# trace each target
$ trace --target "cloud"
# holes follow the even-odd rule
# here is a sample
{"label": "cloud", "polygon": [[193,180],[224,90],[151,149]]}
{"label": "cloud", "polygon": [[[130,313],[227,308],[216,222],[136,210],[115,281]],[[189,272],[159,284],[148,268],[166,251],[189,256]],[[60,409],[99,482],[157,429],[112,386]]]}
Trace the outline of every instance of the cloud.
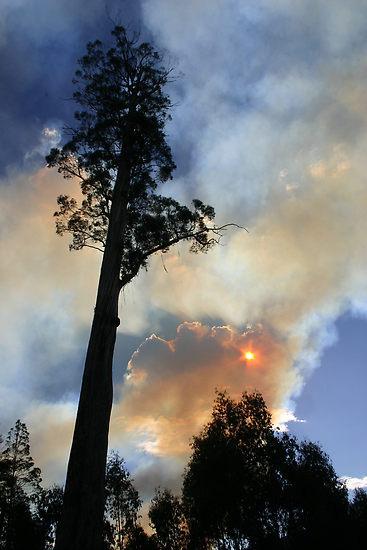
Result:
{"label": "cloud", "polygon": [[[149,313],[158,308],[183,319],[223,321],[239,328],[251,324],[262,323],[284,337],[299,337],[299,345],[294,348],[293,364],[305,376],[317,365],[324,348],[335,340],[334,321],[346,310],[364,312],[367,297],[365,236],[366,230],[365,152],[367,144],[365,94],[367,87],[363,30],[357,19],[364,20],[367,12],[357,1],[347,6],[337,1],[332,9],[315,0],[311,11],[301,2],[249,2],[225,1],[180,3],[176,1],[155,0],[142,3],[146,26],[151,28],[158,43],[176,55],[185,78],[171,90],[174,98],[180,99],[170,131],[174,148],[179,150],[184,140],[186,149],[192,151],[177,181],[167,186],[167,191],[183,201],[198,196],[216,207],[219,223],[234,221],[249,228],[251,234],[239,231],[226,234],[222,246],[204,256],[189,256],[183,245],[164,258],[167,274],[162,272],[160,257],[153,261],[151,272],[142,275],[131,290],[140,311]],[[148,302],[151,308],[143,308],[141,304]]]}
{"label": "cloud", "polygon": [[71,121],[75,107],[71,101],[66,100],[72,96],[71,82],[76,66],[76,60],[84,54],[86,42],[99,38],[106,39],[113,25],[111,18],[120,19],[122,14],[125,22],[135,27],[140,3],[132,0],[89,0],[87,10],[84,0],[35,0],[31,2],[24,0],[0,0],[0,70],[4,84],[0,91],[0,130],[6,137],[0,150],[0,174],[5,176],[9,167],[14,167],[27,169],[31,159],[26,155],[39,145],[39,136],[43,128],[52,121],[59,120],[68,125]]}
{"label": "cloud", "polygon": [[[176,336],[169,341],[153,335],[145,340],[131,358],[125,384],[122,389],[121,398],[114,411],[115,422],[120,422],[122,432],[131,433],[139,447],[153,456],[179,458],[188,456],[190,438],[199,432],[209,417],[214,399],[214,389],[227,390],[232,397],[238,399],[244,391],[261,391],[270,408],[280,407],[297,382],[296,376],[292,368],[293,347],[295,342],[282,340],[264,327],[254,327],[241,332],[227,326],[209,327],[197,322],[180,324]],[[246,359],[245,353],[251,349],[254,359]]]}
{"label": "cloud", "polygon": [[32,174],[13,173],[0,187],[1,218],[0,223],[0,247],[1,263],[0,278],[2,301],[0,316],[0,363],[2,392],[10,396],[17,394],[19,399],[8,398],[8,406],[2,413],[10,418],[21,415],[29,406],[28,399],[43,395],[48,399],[63,396],[79,387],[80,368],[85,345],[86,331],[92,315],[99,261],[97,255],[86,252],[79,254],[69,253],[65,240],[57,237],[54,231],[53,213],[57,194],[73,188],[72,184],[67,184],[50,170],[42,169]]}
{"label": "cloud", "polygon": [[367,476],[361,478],[345,476],[340,478],[345,484],[348,490],[363,489],[367,488]]}
{"label": "cloud", "polygon": [[297,418],[293,411],[285,408],[278,409],[273,409],[272,412],[273,425],[277,431],[284,432],[288,432],[289,428],[288,423],[306,423],[306,420]]}
{"label": "cloud", "polygon": [[70,448],[75,419],[75,404],[70,402],[47,403],[33,401],[26,414],[24,419],[30,432],[31,452],[37,466],[41,468],[44,487],[56,482],[63,485],[66,472],[67,459]]}
{"label": "cloud", "polygon": [[[186,320],[170,340],[166,335],[149,337],[136,351],[112,421],[111,445],[122,449],[143,489],[158,480],[176,484],[190,438],[208,418],[215,386],[227,388],[235,396],[245,388],[257,387],[280,416],[280,425],[294,421],[292,403],[327,345],[335,340],[334,321],[346,309],[366,314],[367,286],[365,153],[367,146],[366,72],[364,31],[367,9],[357,0],[334,2],[332,9],[325,2],[279,1],[192,0],[184,3],[173,0],[143,1],[144,20],[157,42],[178,60],[178,68],[186,75],[169,90],[176,106],[169,134],[180,168],[178,178],[164,189],[185,202],[196,196],[216,206],[219,223],[233,221],[249,227],[250,235],[242,231],[227,232],[222,245],[204,256],[190,256],[183,244],[164,257],[167,274],[159,256],[152,260],[150,269],[125,290],[122,302],[122,331],[141,335],[165,317]],[[0,187],[1,212],[2,302],[0,322],[2,384],[0,391],[9,418],[25,413],[33,427],[36,453],[55,476],[68,443],[74,399],[93,306],[99,260],[94,254],[68,254],[65,240],[58,240],[51,229],[55,197],[65,186],[50,170],[33,173],[11,173]],[[55,98],[68,96],[65,81],[69,82],[82,44],[98,35],[102,7],[94,1],[87,15],[81,2],[39,2],[19,18],[19,3],[1,3],[8,23],[3,35],[4,80],[14,84],[1,98],[1,110],[8,130],[4,165],[13,150],[44,152],[41,130],[70,116],[70,107],[56,107]],[[245,365],[240,351],[251,339],[261,351],[262,363],[255,368]],[[38,118],[15,110],[14,104],[27,106],[34,86],[39,92],[34,101],[39,105]],[[53,433],[59,434],[55,461],[52,465]],[[33,39],[38,43],[30,61],[26,53]],[[17,112],[16,122],[11,126],[7,112]],[[37,421],[47,414],[44,434]],[[60,42],[65,55],[60,59]]]}
{"label": "cloud", "polygon": [[56,147],[60,144],[62,137],[62,126],[59,122],[58,124],[53,123],[50,125],[46,126],[42,129],[40,137],[39,142],[32,150],[26,153],[25,158],[28,160],[36,158],[39,162],[39,156],[43,160],[48,153],[51,149]]}

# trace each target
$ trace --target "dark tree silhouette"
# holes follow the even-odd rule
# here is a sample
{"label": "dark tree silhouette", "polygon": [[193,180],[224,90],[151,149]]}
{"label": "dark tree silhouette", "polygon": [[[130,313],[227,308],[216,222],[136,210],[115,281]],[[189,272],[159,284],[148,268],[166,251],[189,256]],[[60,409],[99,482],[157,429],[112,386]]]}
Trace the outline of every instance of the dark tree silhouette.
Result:
{"label": "dark tree silhouette", "polygon": [[1,547],[7,550],[17,550],[26,547],[30,549],[38,548],[40,543],[39,534],[30,509],[30,502],[40,490],[41,475],[39,469],[34,466],[34,462],[30,454],[29,434],[26,425],[18,419],[14,426],[9,430],[0,459],[0,541]]}
{"label": "dark tree silhouette", "polygon": [[342,549],[349,545],[347,540],[348,500],[346,488],[337,476],[329,458],[319,445],[308,441],[298,442],[295,438],[284,434],[279,441],[277,463],[277,471],[282,481],[277,496],[282,526],[283,548],[305,550],[311,547]]}
{"label": "dark tree silhouette", "polygon": [[163,90],[173,72],[163,65],[162,56],[148,43],[139,43],[136,37],[130,38],[122,27],[116,27],[113,32],[114,45],[106,50],[99,40],[88,44],[86,55],[81,58],[75,80],[77,88],[73,98],[82,108],[75,113],[76,127],[69,129],[70,139],[62,149],[53,149],[47,158],[48,166],[56,168],[65,178],[78,178],[83,196],[81,203],[66,195],[58,197],[59,210],[55,215],[58,234],[70,233],[72,237],[71,249],[90,247],[102,250],[103,255],[95,309],[86,359],[79,404],[66,482],[63,514],[57,536],[56,550],[96,549],[100,547],[103,522],[104,484],[110,412],[112,404],[112,363],[118,320],[118,300],[121,289],[134,278],[142,267],[146,267],[150,256],[158,252],[165,252],[173,245],[181,241],[190,241],[193,252],[207,250],[216,243],[227,226],[217,227],[213,224],[214,209],[194,199],[192,209],[158,193],[158,186],[170,178],[175,167],[164,131],[165,124],[170,115],[171,102]]}
{"label": "dark tree silhouette", "polygon": [[131,537],[137,526],[138,514],[139,509],[142,503],[136,490],[133,485],[130,475],[125,466],[124,460],[117,453],[113,451],[107,463],[106,480],[106,500],[105,509],[106,519],[110,522],[113,543],[113,547],[120,550],[126,547],[127,542]]}
{"label": "dark tree silhouette", "polygon": [[349,547],[347,537],[348,503],[346,488],[339,480],[328,457],[317,444],[309,442],[298,442],[293,436],[278,434],[271,426],[270,415],[260,394],[244,394],[237,404],[225,394],[219,393],[215,402],[212,418],[199,436],[194,438],[192,446],[193,452],[185,473],[183,489],[183,497],[190,535],[189,548],[197,550],[201,549],[304,550],[311,548],[331,548],[338,550]]}
{"label": "dark tree silhouette", "polygon": [[[193,453],[185,473],[182,500],[167,490],[157,489],[149,510],[150,525],[155,533],[149,536],[138,523],[138,512],[141,502],[132,480],[123,460],[117,453],[112,453],[107,464],[105,522],[101,550],[304,550],[312,548],[331,548],[335,550],[361,550],[365,548],[367,521],[367,491],[356,489],[352,502],[348,501],[346,488],[338,478],[328,457],[318,444],[305,441],[300,442],[293,436],[275,431],[270,424],[270,415],[260,394],[244,394],[237,404],[225,394],[219,393],[215,402],[212,418],[198,437],[193,439]],[[54,548],[55,530],[60,517],[63,497],[63,488],[56,486],[44,490],[39,485],[40,471],[34,467],[30,454],[27,427],[18,420],[0,451],[0,550],[50,550]]]}
{"label": "dark tree silhouette", "polygon": [[165,490],[157,489],[150,506],[149,513],[150,524],[155,532],[153,538],[159,550],[180,550],[186,547],[187,541],[187,526],[182,504],[179,498],[166,489]]}
{"label": "dark tree silhouette", "polygon": [[18,489],[26,490],[31,493],[39,490],[41,479],[41,474],[40,469],[34,466],[34,462],[30,454],[29,432],[25,424],[17,420],[14,427],[10,429],[5,442],[5,448],[2,453],[3,460],[9,464],[9,484],[15,492]]}
{"label": "dark tree silhouette", "polygon": [[350,507],[350,526],[349,524],[350,533],[351,547],[355,550],[362,550],[366,548],[367,540],[367,494],[366,490],[360,489],[356,489]]}
{"label": "dark tree silhouette", "polygon": [[219,393],[215,402],[211,420],[199,436],[194,438],[192,445],[193,453],[186,470],[183,487],[183,497],[190,530],[190,548],[247,548],[250,542],[261,538],[266,528],[266,505],[269,488],[269,465],[268,448],[274,437],[271,425],[271,418],[261,395],[257,393],[243,395],[238,404],[223,393]]}
{"label": "dark tree silhouette", "polygon": [[35,509],[34,518],[38,526],[42,546],[42,550],[52,550],[54,547],[57,525],[60,520],[63,500],[63,487],[55,485],[47,489],[42,489],[37,492],[35,500]]}
{"label": "dark tree silhouette", "polygon": [[142,527],[138,524],[132,531],[126,544],[125,549],[128,550],[158,550],[158,549],[152,537],[146,534]]}

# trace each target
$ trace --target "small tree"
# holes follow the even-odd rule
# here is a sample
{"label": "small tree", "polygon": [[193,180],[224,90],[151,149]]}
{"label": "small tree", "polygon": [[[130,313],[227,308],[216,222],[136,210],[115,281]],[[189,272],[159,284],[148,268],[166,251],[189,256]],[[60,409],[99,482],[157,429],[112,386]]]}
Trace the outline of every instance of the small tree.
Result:
{"label": "small tree", "polygon": [[126,547],[127,542],[137,525],[138,513],[141,503],[138,493],[134,487],[129,473],[125,467],[124,461],[117,452],[113,452],[110,457],[107,463],[106,480],[106,507],[105,507],[107,519],[112,523],[112,534],[116,550],[121,550]]}
{"label": "small tree", "polygon": [[186,522],[182,505],[180,499],[167,490],[163,490],[157,489],[150,506],[149,512],[150,526],[154,529],[155,533],[154,539],[159,550],[182,550],[186,548],[187,540],[187,533]]}
{"label": "small tree", "polygon": [[347,547],[349,536],[347,538],[348,520],[348,501],[346,487],[339,479],[327,454],[315,443],[307,441],[299,442],[285,435],[282,439],[283,446],[286,450],[279,465],[279,471],[284,480],[280,506],[284,513],[285,523],[284,536],[287,542],[286,548],[304,550],[311,548],[332,548],[336,550],[341,550]]}
{"label": "small tree", "polygon": [[29,433],[25,423],[23,423],[18,419],[13,427],[9,431],[5,443],[5,448],[2,453],[3,460],[8,463],[9,469],[8,473],[9,477],[9,485],[15,489],[20,489],[24,490],[29,493],[33,493],[39,490],[41,479],[41,473],[40,469],[35,467],[33,459],[30,454]]}
{"label": "small tree", "polygon": [[350,504],[350,525],[349,527],[351,535],[352,545],[353,550],[362,550],[366,547],[367,539],[366,533],[367,523],[367,491],[363,489],[355,489],[352,501]]}
{"label": "small tree", "polygon": [[54,547],[57,525],[60,520],[63,500],[63,487],[55,485],[47,489],[42,489],[37,493],[35,501],[35,521],[37,522],[43,550],[52,550]]}
{"label": "small tree", "polygon": [[155,542],[152,536],[147,535],[143,529],[140,525],[136,525],[136,527],[130,532],[128,540],[126,544],[126,550],[159,550],[155,543]]}
{"label": "small tree", "polygon": [[37,537],[36,528],[30,509],[30,501],[40,490],[41,477],[39,468],[34,467],[34,462],[30,454],[29,434],[26,425],[18,419],[14,426],[9,430],[1,456],[0,465],[0,503],[1,507],[0,514],[0,539],[7,550],[19,548],[26,542],[30,549],[36,542]]}
{"label": "small tree", "polygon": [[270,414],[261,395],[257,393],[250,394],[244,393],[238,404],[223,393],[219,393],[215,402],[211,420],[204,428],[201,434],[193,440],[192,446],[193,452],[185,473],[183,488],[183,498],[190,531],[190,548],[248,548],[249,543],[262,537],[267,530],[267,506],[269,490],[269,474],[270,470],[269,449],[275,436],[272,429]]}
{"label": "small tree", "polygon": [[[329,458],[316,443],[301,441],[287,434],[279,434],[272,428],[270,415],[260,394],[244,394],[239,402],[235,402],[225,394],[219,393],[215,402],[211,420],[192,444],[193,452],[185,473],[183,488],[183,499],[189,530],[189,548],[197,550],[213,549],[220,550],[305,550],[311,548],[330,548],[341,550],[350,546],[351,533],[347,536],[348,514],[348,500],[345,486],[339,480]],[[358,500],[357,510],[365,511],[365,502],[362,495]]]}
{"label": "small tree", "polygon": [[77,416],[66,481],[63,514],[57,536],[56,550],[99,549],[103,530],[104,485],[110,413],[112,404],[112,363],[118,319],[118,300],[121,289],[135,277],[141,268],[147,268],[149,257],[158,252],[165,252],[173,245],[181,241],[190,241],[193,252],[206,251],[217,242],[226,226],[217,227],[213,224],[214,209],[195,199],[191,209],[159,193],[159,185],[170,179],[175,167],[164,130],[165,123],[170,117],[171,103],[163,88],[172,77],[172,70],[163,65],[162,56],[150,45],[129,37],[123,28],[118,26],[112,32],[114,43],[108,50],[98,40],[87,45],[87,54],[80,59],[76,74],[74,99],[81,109],[75,113],[76,127],[69,129],[70,140],[60,149],[53,149],[47,158],[48,166],[57,168],[64,178],[78,178],[83,197],[81,202],[64,194],[58,198],[59,210],[55,213],[57,234],[69,233],[72,237],[70,248],[78,250],[89,246],[103,252],[95,310],[87,353]]}

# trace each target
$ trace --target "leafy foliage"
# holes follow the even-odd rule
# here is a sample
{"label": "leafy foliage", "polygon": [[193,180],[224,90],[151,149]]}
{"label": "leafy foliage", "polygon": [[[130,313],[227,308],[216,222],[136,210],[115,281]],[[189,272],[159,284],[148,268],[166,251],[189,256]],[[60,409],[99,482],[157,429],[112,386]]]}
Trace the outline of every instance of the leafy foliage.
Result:
{"label": "leafy foliage", "polygon": [[149,513],[150,523],[155,532],[154,540],[159,550],[179,550],[185,547],[187,540],[187,527],[183,507],[180,499],[167,490],[157,489],[150,506]]}
{"label": "leafy foliage", "polygon": [[271,425],[271,417],[260,394],[245,394],[237,404],[224,393],[219,393],[215,402],[211,421],[192,442],[193,453],[188,465],[184,480],[183,497],[189,520],[193,548],[205,548],[214,543],[220,548],[227,548],[226,541],[231,540],[233,544],[245,544],[263,530],[266,519],[266,496],[268,491],[269,469],[268,447],[274,436]]}
{"label": "leafy foliage", "polygon": [[[111,453],[107,464],[104,550],[305,550],[311,548],[323,548],[361,550],[365,548],[365,536],[367,524],[367,491],[356,489],[352,502],[348,501],[346,489],[335,473],[331,461],[319,445],[308,441],[299,442],[293,435],[276,433],[271,425],[271,418],[261,395],[245,393],[237,403],[225,393],[218,393],[210,421],[192,443],[193,452],[185,472],[182,499],[165,489],[157,489],[149,510],[149,518],[154,534],[148,536],[139,523],[139,512],[141,501],[123,459],[115,452]],[[9,432],[0,454],[0,550],[49,550],[54,547],[56,526],[60,517],[63,494],[62,487],[54,486],[47,489],[40,487],[40,471],[36,468],[30,455],[28,431],[24,423],[18,421]]]}
{"label": "leafy foliage", "polygon": [[355,489],[354,496],[350,506],[350,531],[351,547],[355,550],[363,550],[366,545],[367,514],[367,491],[362,489]]}
{"label": "leafy foliage", "polygon": [[140,525],[136,525],[130,533],[129,538],[126,544],[126,550],[158,550],[153,538],[154,537],[148,536]]}
{"label": "leafy foliage", "polygon": [[149,44],[139,42],[136,36],[129,37],[123,27],[117,26],[112,33],[115,44],[107,50],[99,40],[87,44],[87,54],[80,59],[74,82],[77,87],[73,97],[81,108],[75,114],[77,128],[67,128],[71,139],[60,149],[52,149],[47,158],[48,167],[56,167],[65,178],[77,178],[80,182],[82,197],[81,203],[65,194],[58,197],[59,210],[55,213],[57,234],[71,233],[72,237],[71,249],[80,249],[87,246],[104,250],[106,242],[116,184],[123,177],[124,224],[120,227],[121,279],[122,285],[127,284],[138,272],[141,267],[146,267],[149,257],[158,251],[166,252],[170,246],[184,240],[192,241],[191,250],[195,252],[207,250],[217,242],[226,226],[218,228],[213,225],[214,209],[195,199],[190,208],[158,193],[159,185],[171,178],[175,167],[164,129],[165,123],[170,119],[171,101],[163,89],[172,78],[172,69],[164,67],[162,55]]}
{"label": "leafy foliage", "polygon": [[3,460],[8,463],[9,467],[8,475],[10,485],[16,489],[26,490],[33,492],[38,491],[41,480],[41,474],[40,469],[34,466],[34,462],[30,454],[29,433],[26,425],[19,420],[17,420],[14,427],[11,428],[7,436],[5,444],[5,448],[2,453]]}
{"label": "leafy foliage", "polygon": [[285,508],[288,513],[288,530],[287,534],[290,546],[294,545],[301,550],[316,545],[324,546],[329,545],[335,549],[343,548],[347,541],[345,539],[348,504],[346,487],[339,480],[329,458],[316,443],[308,442],[298,443],[293,439],[293,447],[292,458],[288,463],[287,477],[288,481],[288,486],[285,492]]}
{"label": "leafy foliage", "polygon": [[[30,454],[29,435],[26,425],[17,419],[14,427],[10,429],[5,442],[5,447],[2,451],[0,459],[0,548],[16,550],[26,547],[31,549],[39,544],[39,534],[32,515],[30,506],[40,488],[40,470],[34,466],[34,462]],[[21,524],[23,529],[18,529]]]}
{"label": "leafy foliage", "polygon": [[35,500],[35,509],[34,518],[40,534],[42,542],[42,549],[47,550],[53,550],[57,525],[61,516],[61,513],[63,501],[63,487],[55,485],[47,489],[41,489],[37,492]]}
{"label": "leafy foliage", "polygon": [[109,458],[107,465],[106,478],[106,501],[105,512],[111,527],[113,548],[120,549],[124,548],[134,532],[135,538],[138,516],[138,511],[141,505],[141,501],[137,492],[133,485],[130,475],[125,466],[124,460],[120,457],[118,453],[113,452]]}
{"label": "leafy foliage", "polygon": [[348,502],[345,486],[339,481],[328,457],[317,444],[309,442],[300,442],[286,434],[280,435],[272,429],[270,415],[260,394],[244,394],[239,402],[235,402],[225,394],[219,393],[215,402],[212,419],[192,444],[193,452],[185,473],[183,495],[190,532],[189,548],[202,549],[285,549],[328,548],[340,549],[345,547],[347,530]]}

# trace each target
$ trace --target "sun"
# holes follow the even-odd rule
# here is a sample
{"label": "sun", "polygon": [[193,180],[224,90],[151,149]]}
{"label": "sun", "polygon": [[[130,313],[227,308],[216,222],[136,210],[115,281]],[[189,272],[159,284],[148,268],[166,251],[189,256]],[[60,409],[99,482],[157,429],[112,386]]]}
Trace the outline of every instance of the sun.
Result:
{"label": "sun", "polygon": [[246,351],[244,355],[245,359],[249,361],[250,361],[254,360],[255,356],[254,353],[250,351]]}

